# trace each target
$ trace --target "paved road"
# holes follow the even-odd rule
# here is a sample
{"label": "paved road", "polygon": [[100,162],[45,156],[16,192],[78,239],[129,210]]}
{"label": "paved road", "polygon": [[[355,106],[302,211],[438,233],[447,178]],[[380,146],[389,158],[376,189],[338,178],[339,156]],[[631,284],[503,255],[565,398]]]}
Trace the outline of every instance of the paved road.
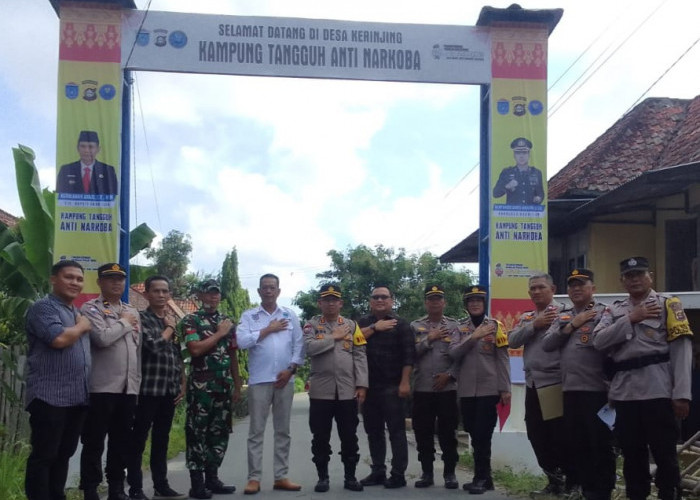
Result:
{"label": "paved road", "polygon": [[[415,446],[409,446],[409,467],[407,473],[408,487],[393,490],[377,487],[365,488],[364,492],[351,492],[343,489],[343,467],[338,455],[339,443],[335,434],[332,443],[334,453],[330,465],[331,490],[326,493],[314,493],[313,488],[317,480],[315,468],[311,460],[310,443],[311,439],[308,424],[308,397],[305,392],[295,396],[291,422],[292,443],[291,448],[289,478],[303,486],[301,492],[284,492],[272,490],[273,479],[272,464],[272,426],[269,418],[266,432],[261,493],[244,497],[251,500],[312,498],[329,500],[342,499],[356,499],[363,496],[380,497],[384,499],[425,498],[452,498],[468,495],[461,488],[457,490],[447,490],[442,485],[442,463],[437,460],[435,474],[438,482],[434,487],[426,489],[417,489],[412,486],[420,473]],[[233,496],[215,495],[214,499],[223,500],[228,497],[243,496],[242,492],[247,480],[247,465],[246,442],[249,422],[247,418],[236,423],[230,439],[228,451],[224,462],[219,472],[220,477],[228,484],[235,484],[238,490]],[[184,455],[181,454],[169,463],[169,478],[172,488],[182,492],[187,492],[189,488],[189,475],[184,465]],[[358,467],[358,478],[364,477],[369,471],[369,456],[366,437],[361,422],[358,430],[360,445],[361,462]],[[505,492],[493,491],[479,497],[486,500],[505,499]],[[458,480],[462,483],[470,481],[472,476],[470,471],[457,469]],[[149,474],[145,472],[144,477],[145,493],[150,496],[153,492]],[[409,431],[409,443],[412,443],[412,433]]]}

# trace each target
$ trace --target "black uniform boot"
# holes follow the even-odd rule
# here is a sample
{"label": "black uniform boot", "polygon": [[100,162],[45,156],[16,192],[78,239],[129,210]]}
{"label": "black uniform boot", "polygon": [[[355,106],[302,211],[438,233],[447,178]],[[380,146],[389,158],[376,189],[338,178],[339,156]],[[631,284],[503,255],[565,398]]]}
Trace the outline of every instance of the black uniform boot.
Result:
{"label": "black uniform boot", "polygon": [[444,462],[444,469],[443,473],[444,483],[446,489],[457,489],[459,486],[456,476],[455,472],[456,464],[451,462]]}
{"label": "black uniform boot", "polygon": [[329,489],[329,483],[328,462],[324,463],[317,463],[316,466],[319,479],[314,488],[314,492],[327,492]]}
{"label": "black uniform boot", "polygon": [[558,470],[554,471],[544,471],[548,479],[548,483],[544,489],[534,491],[530,493],[530,497],[547,496],[556,496],[562,493],[565,485],[565,480],[563,474]]}
{"label": "black uniform boot", "polygon": [[108,495],[107,500],[129,500],[129,498],[124,491],[123,481],[119,483],[108,483]]}
{"label": "black uniform boot", "polygon": [[344,464],[344,489],[352,491],[363,491],[363,485],[357,480],[356,475],[356,466],[357,462],[346,461]]}
{"label": "black uniform boot", "polygon": [[206,500],[212,498],[212,492],[205,487],[204,473],[202,471],[190,470],[191,488],[189,492],[189,498],[202,499]]}
{"label": "black uniform boot", "polygon": [[218,474],[218,469],[213,467],[208,467],[205,472],[205,488],[212,492],[214,494],[231,494],[236,491],[236,487],[233,485],[226,485],[219,479]]}
{"label": "black uniform boot", "polygon": [[417,488],[425,488],[434,485],[433,470],[433,461],[429,462],[422,462],[422,474],[420,479],[415,482],[414,486]]}

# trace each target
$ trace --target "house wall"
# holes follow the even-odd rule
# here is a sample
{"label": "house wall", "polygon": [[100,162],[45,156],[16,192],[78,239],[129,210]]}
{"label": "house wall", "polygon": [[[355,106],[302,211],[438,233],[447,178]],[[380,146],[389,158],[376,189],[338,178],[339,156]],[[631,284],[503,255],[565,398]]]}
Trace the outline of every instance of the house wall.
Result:
{"label": "house wall", "polygon": [[[666,280],[666,265],[668,261],[666,253],[666,222],[672,220],[694,220],[698,217],[697,213],[688,213],[691,203],[686,204],[686,197],[682,194],[661,198],[657,202],[656,218],[657,222],[655,230],[656,234],[656,252],[657,258],[655,264],[652,268],[655,273],[655,287],[660,290],[668,290],[669,286]],[[700,202],[697,198],[700,194],[700,187],[694,186],[696,202]],[[691,272],[690,265],[688,265],[688,272]]]}
{"label": "house wall", "polygon": [[[656,228],[652,225],[643,223],[617,223],[594,222],[589,225],[589,235],[588,266],[595,272],[597,292],[602,293],[613,293],[623,291],[619,279],[619,262],[625,258],[632,256],[645,256],[654,264],[657,260]],[[641,214],[637,214],[640,222],[644,220]]]}

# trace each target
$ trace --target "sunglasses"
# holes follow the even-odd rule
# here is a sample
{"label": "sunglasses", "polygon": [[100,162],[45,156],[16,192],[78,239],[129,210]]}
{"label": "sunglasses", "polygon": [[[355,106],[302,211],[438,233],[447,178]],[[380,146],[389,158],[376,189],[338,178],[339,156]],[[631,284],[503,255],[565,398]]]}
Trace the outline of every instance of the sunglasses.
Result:
{"label": "sunglasses", "polygon": [[373,300],[387,300],[391,298],[391,296],[387,295],[372,295],[371,298]]}

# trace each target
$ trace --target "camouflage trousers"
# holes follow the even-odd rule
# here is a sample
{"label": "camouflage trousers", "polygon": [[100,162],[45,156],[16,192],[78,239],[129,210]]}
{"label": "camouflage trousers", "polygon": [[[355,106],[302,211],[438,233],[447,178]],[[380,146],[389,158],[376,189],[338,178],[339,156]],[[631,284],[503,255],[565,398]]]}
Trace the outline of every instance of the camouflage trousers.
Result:
{"label": "camouflage trousers", "polygon": [[186,467],[191,470],[203,471],[209,468],[216,468],[220,467],[228,447],[229,435],[231,431],[231,401],[230,392],[211,392],[197,387],[198,383],[189,383],[187,395],[187,411],[185,428],[186,438]]}

